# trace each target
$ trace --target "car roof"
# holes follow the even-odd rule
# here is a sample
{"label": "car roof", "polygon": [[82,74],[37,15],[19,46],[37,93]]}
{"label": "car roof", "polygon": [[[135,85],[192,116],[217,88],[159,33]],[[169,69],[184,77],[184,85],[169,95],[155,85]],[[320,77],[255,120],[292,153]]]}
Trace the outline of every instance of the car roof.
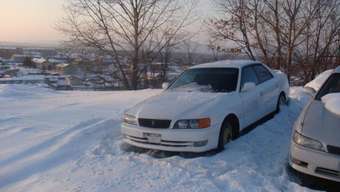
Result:
{"label": "car roof", "polygon": [[248,65],[252,64],[256,64],[260,63],[259,61],[249,60],[224,60],[220,61],[208,63],[196,65],[190,68],[190,69],[201,68],[241,68]]}

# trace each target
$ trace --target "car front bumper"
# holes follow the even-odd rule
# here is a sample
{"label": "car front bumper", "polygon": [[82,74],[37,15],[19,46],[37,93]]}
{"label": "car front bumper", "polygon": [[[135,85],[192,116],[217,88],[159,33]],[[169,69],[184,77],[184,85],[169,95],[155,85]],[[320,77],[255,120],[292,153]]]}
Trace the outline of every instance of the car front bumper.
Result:
{"label": "car front bumper", "polygon": [[292,141],[291,145],[289,161],[290,166],[296,170],[303,173],[314,176],[334,181],[340,182],[340,156],[324,152],[315,151],[298,145],[293,142]]}
{"label": "car front bumper", "polygon": [[[175,129],[164,129],[146,128],[127,124],[123,123],[121,129],[123,137],[123,141],[131,145],[143,148],[159,150],[167,151],[182,152],[203,152],[208,151],[217,147],[218,139],[218,133],[213,131],[217,129],[212,129],[212,127],[198,130],[198,129],[185,130]],[[156,134],[161,136],[159,142],[150,141],[146,136],[146,134]]]}

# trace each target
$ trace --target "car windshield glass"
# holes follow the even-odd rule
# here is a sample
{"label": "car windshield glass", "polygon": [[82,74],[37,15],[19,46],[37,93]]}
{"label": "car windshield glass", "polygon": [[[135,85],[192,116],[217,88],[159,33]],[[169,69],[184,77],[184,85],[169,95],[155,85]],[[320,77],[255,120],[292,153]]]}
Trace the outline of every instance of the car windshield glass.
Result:
{"label": "car windshield glass", "polygon": [[329,77],[329,78],[321,88],[318,94],[317,95],[316,99],[320,100],[322,97],[328,94],[333,93],[340,93],[340,74],[334,74]]}
{"label": "car windshield glass", "polygon": [[197,69],[191,69],[184,72],[169,88],[169,90],[189,91],[212,92],[230,92],[235,91],[237,87],[238,75],[238,69],[234,68],[199,68]]}

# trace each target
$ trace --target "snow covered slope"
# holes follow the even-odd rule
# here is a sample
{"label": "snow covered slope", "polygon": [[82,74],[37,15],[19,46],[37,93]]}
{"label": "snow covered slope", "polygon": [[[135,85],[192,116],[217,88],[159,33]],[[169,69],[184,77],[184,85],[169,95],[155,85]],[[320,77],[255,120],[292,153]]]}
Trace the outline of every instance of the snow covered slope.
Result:
{"label": "snow covered slope", "polygon": [[288,150],[292,126],[300,111],[309,98],[302,88],[292,87],[290,97],[292,102],[280,114],[228,145],[225,151],[215,155],[192,158],[186,158],[182,156],[164,154],[162,159],[154,157],[153,152],[141,153],[122,149],[120,130],[121,116],[125,109],[144,99],[160,92],[155,90],[109,92],[56,92],[45,88],[23,85],[0,85],[0,191],[37,192],[44,191],[96,191],[100,192],[113,191],[164,191],[304,191],[308,190],[290,181],[286,170]]}

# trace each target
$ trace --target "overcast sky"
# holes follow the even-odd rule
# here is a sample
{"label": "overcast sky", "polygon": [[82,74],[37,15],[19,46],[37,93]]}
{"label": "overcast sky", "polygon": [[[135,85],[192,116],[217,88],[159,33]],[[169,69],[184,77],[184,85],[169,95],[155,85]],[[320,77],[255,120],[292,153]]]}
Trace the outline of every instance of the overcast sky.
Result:
{"label": "overcast sky", "polygon": [[[63,16],[63,6],[67,0],[1,0],[0,7],[0,42],[14,42],[37,43],[55,43],[65,38],[59,32],[54,29],[56,24]],[[212,14],[214,12],[212,6],[211,0],[200,0],[199,10],[203,15],[205,17]]]}
{"label": "overcast sky", "polygon": [[61,39],[61,35],[54,29],[55,23],[61,18],[63,13],[62,6],[64,0],[1,0],[0,9],[0,25],[1,23],[0,32],[0,41],[37,43],[38,42],[50,42],[57,41]]}

